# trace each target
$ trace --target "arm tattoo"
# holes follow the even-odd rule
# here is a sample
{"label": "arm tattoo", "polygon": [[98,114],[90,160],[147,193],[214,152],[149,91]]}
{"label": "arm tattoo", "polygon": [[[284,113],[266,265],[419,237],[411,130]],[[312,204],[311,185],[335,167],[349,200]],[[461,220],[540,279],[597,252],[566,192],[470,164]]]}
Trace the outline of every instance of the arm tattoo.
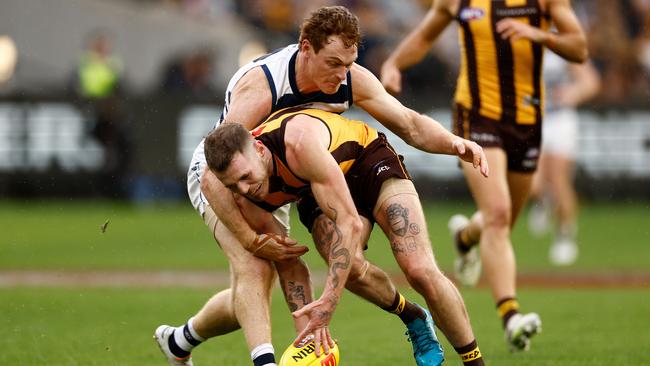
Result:
{"label": "arm tattoo", "polygon": [[291,312],[298,310],[298,306],[293,300],[292,294],[290,289],[292,285],[293,281],[289,281],[289,286],[287,286],[287,283],[281,278],[280,277],[280,282],[283,293],[288,306]]}
{"label": "arm tattoo", "polygon": [[331,239],[331,247],[329,255],[330,261],[330,270],[333,280],[333,284],[335,288],[338,288],[340,284],[340,280],[337,271],[339,269],[348,269],[350,264],[350,254],[347,248],[342,247],[343,241],[343,235],[336,223],[337,212],[332,206],[328,207],[333,211],[333,219],[331,222],[331,232],[326,236]]}
{"label": "arm tattoo", "polygon": [[397,203],[393,203],[387,208],[386,212],[388,221],[392,231],[399,236],[404,236],[409,228],[409,217],[408,219],[409,210],[401,205]]}
{"label": "arm tattoo", "polygon": [[307,304],[305,295],[304,286],[294,281],[288,281],[288,283],[281,279],[280,279],[283,292],[287,303],[291,312],[298,310],[299,306],[303,306]]}

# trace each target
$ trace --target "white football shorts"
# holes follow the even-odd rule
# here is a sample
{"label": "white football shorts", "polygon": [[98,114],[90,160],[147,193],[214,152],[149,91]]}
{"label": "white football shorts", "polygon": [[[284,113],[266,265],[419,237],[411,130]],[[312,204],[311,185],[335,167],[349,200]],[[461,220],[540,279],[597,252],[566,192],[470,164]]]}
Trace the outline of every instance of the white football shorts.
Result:
{"label": "white football shorts", "polygon": [[577,153],[579,126],[579,118],[576,110],[567,108],[545,112],[544,119],[542,125],[542,154],[557,155],[575,160]]}

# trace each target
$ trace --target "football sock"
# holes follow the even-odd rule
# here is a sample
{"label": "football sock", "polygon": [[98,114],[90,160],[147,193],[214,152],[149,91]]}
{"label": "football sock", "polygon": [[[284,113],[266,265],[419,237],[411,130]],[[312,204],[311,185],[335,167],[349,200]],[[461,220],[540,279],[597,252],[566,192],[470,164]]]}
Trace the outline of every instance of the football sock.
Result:
{"label": "football sock", "polygon": [[455,241],[457,249],[461,254],[466,254],[476,243],[469,238],[466,230],[464,229],[460,229],[456,234],[456,239]]}
{"label": "football sock", "polygon": [[274,349],[271,343],[264,343],[254,348],[251,352],[251,357],[254,366],[277,366],[276,361],[275,363]]}
{"label": "football sock", "polygon": [[197,334],[192,325],[193,317],[188,320],[188,322],[182,327],[177,327],[174,331],[173,335],[169,338],[169,347],[171,352],[177,357],[182,358],[189,356],[193,348],[202,343],[205,339]]}
{"label": "football sock", "polygon": [[519,305],[516,299],[511,297],[501,299],[497,303],[497,310],[499,315],[502,320],[503,327],[506,328],[509,319],[514,315],[519,313]]}
{"label": "football sock", "polygon": [[556,236],[556,240],[564,240],[575,241],[576,236],[577,232],[577,225],[573,223],[569,223],[567,224],[561,224],[557,229]]}
{"label": "football sock", "polygon": [[467,345],[462,347],[454,348],[461,358],[463,365],[468,366],[483,366],[484,364],[483,360],[482,355],[477,344],[476,340],[474,340]]}
{"label": "football sock", "polygon": [[410,323],[417,318],[426,319],[426,313],[419,307],[413,303],[405,299],[403,295],[396,291],[395,299],[390,307],[382,309],[395,314],[399,316],[402,321],[406,324]]}

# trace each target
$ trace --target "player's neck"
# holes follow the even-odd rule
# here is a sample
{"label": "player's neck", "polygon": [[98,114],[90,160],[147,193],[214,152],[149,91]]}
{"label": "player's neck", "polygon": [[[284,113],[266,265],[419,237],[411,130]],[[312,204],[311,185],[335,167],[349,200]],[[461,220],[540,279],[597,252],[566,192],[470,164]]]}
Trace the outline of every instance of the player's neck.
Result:
{"label": "player's neck", "polygon": [[317,85],[309,77],[307,71],[306,64],[306,60],[302,51],[299,51],[296,59],[295,72],[295,76],[296,84],[301,94],[307,94],[315,92],[319,90]]}
{"label": "player's neck", "polygon": [[262,160],[265,168],[266,168],[268,175],[270,176],[272,175],[274,171],[274,167],[272,154],[271,152],[266,146],[262,145],[264,150],[264,152],[262,156]]}

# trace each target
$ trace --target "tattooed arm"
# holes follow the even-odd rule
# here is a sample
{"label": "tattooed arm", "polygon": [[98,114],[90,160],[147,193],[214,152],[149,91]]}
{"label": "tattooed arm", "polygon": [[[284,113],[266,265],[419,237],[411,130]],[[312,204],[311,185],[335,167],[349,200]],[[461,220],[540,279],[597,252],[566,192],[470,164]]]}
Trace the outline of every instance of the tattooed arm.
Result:
{"label": "tattooed arm", "polygon": [[287,123],[285,134],[286,158],[289,166],[296,175],[310,182],[312,192],[322,211],[334,223],[331,229],[332,243],[329,254],[329,270],[324,290],[320,298],[293,314],[297,317],[306,316],[310,319],[307,327],[301,332],[295,342],[299,342],[307,335],[314,334],[317,355],[319,355],[321,342],[327,354],[334,343],[329,332],[328,326],[340,298],[351,269],[351,257],[361,243],[362,222],[357,212],[342,171],[328,150],[330,135],[325,125],[310,116],[298,115]]}

